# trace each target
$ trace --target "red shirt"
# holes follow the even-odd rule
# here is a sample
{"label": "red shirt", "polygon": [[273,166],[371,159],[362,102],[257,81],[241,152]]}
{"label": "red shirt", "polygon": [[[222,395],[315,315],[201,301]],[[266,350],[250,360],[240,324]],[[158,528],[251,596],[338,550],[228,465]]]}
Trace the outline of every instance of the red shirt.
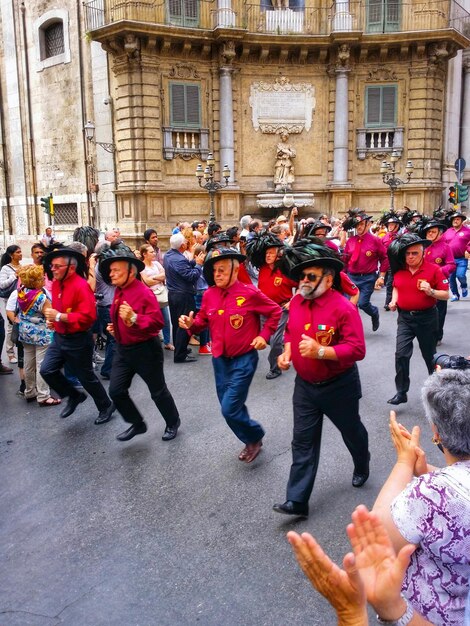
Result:
{"label": "red shirt", "polygon": [[340,274],[341,290],[343,294],[351,296],[355,296],[358,292],[358,288],[345,272],[341,271]]}
{"label": "red shirt", "polygon": [[[360,237],[357,235],[348,239],[345,246],[343,254],[343,261],[345,265],[344,269],[349,273],[356,274],[367,274],[376,273],[380,262],[381,272],[385,261],[386,264],[386,251],[380,238],[373,236],[368,232]],[[355,263],[351,263],[351,258],[357,244],[361,245],[359,257]]]}
{"label": "red shirt", "polygon": [[[382,244],[385,248],[385,252],[387,252],[388,248],[392,242],[398,236],[398,232],[387,232],[381,239]],[[381,272],[386,272],[390,270],[390,266],[387,254],[386,254],[384,259],[381,263]]]}
{"label": "red shirt", "polygon": [[456,267],[454,257],[449,245],[441,239],[433,243],[429,247],[425,249],[425,261],[438,265],[441,269],[445,277],[447,278],[455,271]]}
{"label": "red shirt", "polygon": [[436,305],[436,299],[431,296],[426,295],[424,291],[419,290],[419,285],[422,280],[427,281],[433,289],[442,290],[448,290],[448,281],[445,277],[441,269],[436,265],[423,261],[419,269],[413,274],[407,269],[400,270],[395,273],[393,281],[393,287],[397,289],[398,295],[397,300],[397,304],[399,308],[405,311],[418,310],[425,310],[431,308]]}
{"label": "red shirt", "polygon": [[442,237],[442,240],[449,245],[453,254],[455,259],[465,257],[465,252],[470,241],[470,228],[464,225],[462,225],[460,229],[457,231],[452,227],[445,231]]}
{"label": "red shirt", "polygon": [[278,268],[271,269],[266,263],[259,269],[258,287],[264,294],[279,305],[284,304],[292,298],[292,289],[296,289],[298,284],[285,276]]}
{"label": "red shirt", "polygon": [[86,280],[75,273],[67,277],[64,281],[53,280],[52,285],[52,307],[58,311],[67,314],[67,323],[59,322],[54,322],[54,330],[60,334],[71,334],[88,331],[94,323],[97,318],[95,297],[93,292]]}
{"label": "red shirt", "polygon": [[[158,335],[159,331],[163,328],[164,322],[160,307],[154,293],[145,285],[140,280],[136,279],[123,289],[117,287],[115,292],[113,301],[110,312],[112,322],[114,326],[115,340],[122,345],[130,345],[144,342]],[[137,315],[137,321],[131,326],[126,326],[118,313],[120,305],[125,302],[128,303]]]}
{"label": "red shirt", "polygon": [[[282,311],[280,307],[254,286],[241,283],[238,280],[226,290],[215,286],[209,287],[203,295],[201,309],[196,316],[190,332],[196,334],[209,325],[212,345],[212,356],[217,357],[234,357],[242,355],[252,350],[251,343],[255,337],[262,336],[267,342],[277,327]],[[260,315],[266,318],[262,329],[260,332]]]}
{"label": "red shirt", "polygon": [[250,277],[246,268],[245,263],[240,263],[239,267],[238,276],[238,280],[243,283],[248,284],[252,284],[252,281]]}
{"label": "red shirt", "polygon": [[[312,383],[324,381],[335,377],[352,367],[355,362],[363,359],[366,352],[364,334],[361,320],[357,308],[335,290],[331,289],[317,298],[312,300],[305,299],[299,294],[294,297],[291,302],[284,340],[291,343],[292,359],[293,364],[299,376],[304,380]],[[302,333],[314,338],[322,345],[334,347],[339,361],[306,358],[300,355],[299,344],[302,339]]]}

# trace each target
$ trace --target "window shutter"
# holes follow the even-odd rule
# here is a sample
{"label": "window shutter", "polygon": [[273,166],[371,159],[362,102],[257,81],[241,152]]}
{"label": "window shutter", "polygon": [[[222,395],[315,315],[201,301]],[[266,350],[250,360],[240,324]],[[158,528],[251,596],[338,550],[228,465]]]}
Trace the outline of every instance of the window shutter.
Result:
{"label": "window shutter", "polygon": [[367,87],[366,104],[366,126],[372,126],[380,124],[380,95],[381,90],[380,87]]}
{"label": "window shutter", "polygon": [[200,113],[199,90],[199,85],[186,85],[186,101],[187,121],[188,125],[195,126],[200,126]]}
{"label": "window shutter", "polygon": [[385,7],[385,19],[384,32],[395,32],[399,30],[400,26],[400,0],[387,0]]}
{"label": "window shutter", "polygon": [[182,4],[181,0],[169,0],[168,4],[169,10],[170,18],[175,19],[177,19],[181,20],[182,16]]}
{"label": "window shutter", "polygon": [[185,86],[182,84],[171,83],[171,88],[170,94],[171,100],[171,125],[184,125],[186,121],[185,112]]}
{"label": "window shutter", "polygon": [[198,18],[198,0],[184,0],[184,4],[185,16],[185,23],[187,24],[193,22],[197,22]]}
{"label": "window shutter", "polygon": [[384,0],[368,0],[367,9],[367,32],[371,33],[378,32],[383,32],[383,20]]}
{"label": "window shutter", "polygon": [[382,125],[387,126],[395,126],[396,120],[396,87],[393,85],[382,87],[382,117],[381,121]]}

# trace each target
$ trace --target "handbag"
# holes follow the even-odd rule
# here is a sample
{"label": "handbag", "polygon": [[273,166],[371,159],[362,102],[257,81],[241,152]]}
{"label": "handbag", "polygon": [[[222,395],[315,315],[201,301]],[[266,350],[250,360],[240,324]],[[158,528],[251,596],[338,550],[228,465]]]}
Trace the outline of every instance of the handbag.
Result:
{"label": "handbag", "polygon": [[[8,299],[11,294],[15,291],[17,284],[17,279],[15,275],[15,278],[11,284],[6,287],[2,288],[0,288],[0,297],[3,298]],[[9,268],[10,267],[12,265],[8,264]]]}
{"label": "handbag", "polygon": [[161,284],[154,288],[154,293],[158,302],[160,306],[161,307],[168,306],[168,292],[167,287],[163,284]]}

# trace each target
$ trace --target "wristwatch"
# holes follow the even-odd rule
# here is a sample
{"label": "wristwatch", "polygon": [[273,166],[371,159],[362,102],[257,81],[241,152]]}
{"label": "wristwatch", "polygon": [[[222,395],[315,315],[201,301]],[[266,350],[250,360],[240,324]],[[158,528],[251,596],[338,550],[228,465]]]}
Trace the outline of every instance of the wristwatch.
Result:
{"label": "wristwatch", "polygon": [[137,320],[137,314],[135,313],[130,317],[130,321],[131,325],[135,324]]}
{"label": "wristwatch", "polygon": [[397,620],[388,621],[384,620],[378,615],[375,616],[379,624],[383,625],[392,626],[407,626],[411,621],[413,617],[414,611],[413,607],[407,599],[403,598],[406,603],[406,610],[402,617]]}
{"label": "wristwatch", "polygon": [[318,350],[317,354],[317,358],[319,359],[323,359],[325,354],[326,350],[324,347],[320,347]]}
{"label": "wristwatch", "polygon": [[58,322],[60,322],[61,318],[61,314],[62,313],[58,312],[55,317],[55,321]]}

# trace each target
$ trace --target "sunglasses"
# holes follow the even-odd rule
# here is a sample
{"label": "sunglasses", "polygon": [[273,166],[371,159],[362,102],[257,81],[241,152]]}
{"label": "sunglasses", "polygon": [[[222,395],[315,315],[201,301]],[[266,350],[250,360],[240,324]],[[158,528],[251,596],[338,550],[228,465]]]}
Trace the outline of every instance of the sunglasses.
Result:
{"label": "sunglasses", "polygon": [[302,272],[300,277],[300,281],[306,278],[308,281],[313,283],[319,281],[324,276],[322,275],[316,275],[315,273],[311,272]]}

